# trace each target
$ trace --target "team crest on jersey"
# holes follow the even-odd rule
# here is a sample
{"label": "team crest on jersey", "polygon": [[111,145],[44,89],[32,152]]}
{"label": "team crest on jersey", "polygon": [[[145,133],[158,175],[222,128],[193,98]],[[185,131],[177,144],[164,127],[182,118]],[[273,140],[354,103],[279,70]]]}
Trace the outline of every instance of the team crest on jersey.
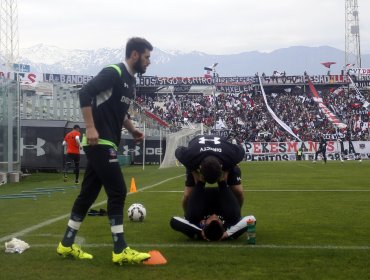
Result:
{"label": "team crest on jersey", "polygon": [[110,163],[114,162],[118,162],[117,155],[117,153],[115,149],[111,148],[109,150],[109,157],[110,157],[109,161]]}

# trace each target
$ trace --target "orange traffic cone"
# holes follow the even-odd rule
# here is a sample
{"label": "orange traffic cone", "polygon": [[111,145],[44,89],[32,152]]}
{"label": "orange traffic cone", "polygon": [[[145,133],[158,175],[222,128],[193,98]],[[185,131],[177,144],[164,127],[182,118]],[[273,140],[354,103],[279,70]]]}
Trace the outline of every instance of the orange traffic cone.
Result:
{"label": "orange traffic cone", "polygon": [[134,177],[132,177],[130,189],[130,193],[136,192],[137,191],[135,182]]}
{"label": "orange traffic cone", "polygon": [[166,264],[167,262],[166,258],[158,251],[156,250],[151,250],[153,251],[149,251],[149,253],[151,256],[149,259],[143,262],[146,265],[159,265]]}

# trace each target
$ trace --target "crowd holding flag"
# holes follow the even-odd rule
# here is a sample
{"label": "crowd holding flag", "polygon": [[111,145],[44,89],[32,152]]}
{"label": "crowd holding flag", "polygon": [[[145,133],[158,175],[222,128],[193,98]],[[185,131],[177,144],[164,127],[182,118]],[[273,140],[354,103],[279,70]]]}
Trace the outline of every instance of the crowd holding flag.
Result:
{"label": "crowd holding flag", "polygon": [[336,62],[322,62],[321,64],[327,68],[329,68],[330,70],[331,65],[336,64]]}
{"label": "crowd holding flag", "polygon": [[348,126],[347,125],[340,121],[336,115],[330,111],[327,107],[323,102],[322,98],[319,95],[310,79],[308,77],[308,81],[309,87],[313,95],[313,98],[315,102],[317,102],[320,109],[327,117],[329,121],[339,128],[345,128]]}
{"label": "crowd holding flag", "polygon": [[204,75],[205,78],[211,78],[213,77],[215,72],[215,68],[218,64],[219,63],[214,63],[210,66],[208,66],[204,67],[205,72]]}

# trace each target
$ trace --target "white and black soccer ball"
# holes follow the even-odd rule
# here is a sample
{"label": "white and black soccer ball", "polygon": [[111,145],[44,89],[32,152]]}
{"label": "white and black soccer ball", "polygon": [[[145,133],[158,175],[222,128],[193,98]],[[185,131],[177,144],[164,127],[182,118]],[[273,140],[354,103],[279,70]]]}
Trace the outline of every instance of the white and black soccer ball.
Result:
{"label": "white and black soccer ball", "polygon": [[138,222],[142,222],[145,219],[146,215],[146,209],[143,205],[138,203],[134,203],[129,207],[127,211],[128,217],[130,221]]}

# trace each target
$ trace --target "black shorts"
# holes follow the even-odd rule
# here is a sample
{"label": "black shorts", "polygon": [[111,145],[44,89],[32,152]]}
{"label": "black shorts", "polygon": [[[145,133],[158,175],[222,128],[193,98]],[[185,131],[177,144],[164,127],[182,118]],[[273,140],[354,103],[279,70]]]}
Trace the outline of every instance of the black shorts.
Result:
{"label": "black shorts", "polygon": [[[239,167],[237,165],[233,167],[229,172],[227,180],[227,184],[230,186],[236,185],[240,185],[241,183],[241,171]],[[186,174],[185,185],[188,187],[194,187],[195,185],[195,183],[194,178],[189,169],[186,170]]]}
{"label": "black shorts", "polygon": [[66,162],[73,162],[78,165],[80,161],[80,154],[67,154],[66,157]]}

